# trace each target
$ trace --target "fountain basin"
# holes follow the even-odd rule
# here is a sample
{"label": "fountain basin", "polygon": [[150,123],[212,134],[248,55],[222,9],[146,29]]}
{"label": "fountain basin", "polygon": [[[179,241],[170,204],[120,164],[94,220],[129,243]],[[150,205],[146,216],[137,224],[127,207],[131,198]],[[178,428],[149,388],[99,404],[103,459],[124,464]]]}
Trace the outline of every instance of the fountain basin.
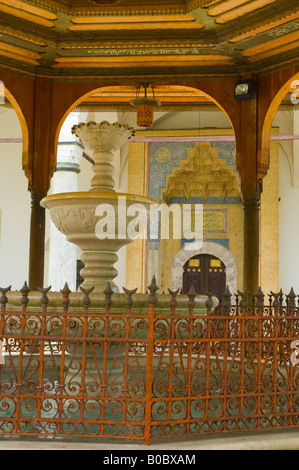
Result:
{"label": "fountain basin", "polygon": [[78,246],[82,251],[81,258],[85,265],[81,273],[84,280],[83,287],[88,288],[95,287],[95,291],[103,291],[109,281],[113,290],[117,290],[113,280],[117,275],[117,270],[112,266],[118,261],[117,251],[134,240],[132,228],[137,221],[135,209],[143,209],[139,214],[136,234],[135,238],[145,229],[149,220],[150,206],[158,202],[147,197],[123,193],[116,193],[111,191],[103,192],[90,191],[88,192],[79,192],[55,194],[45,197],[41,202],[41,206],[48,209],[52,220],[56,227],[66,236],[67,240]]}

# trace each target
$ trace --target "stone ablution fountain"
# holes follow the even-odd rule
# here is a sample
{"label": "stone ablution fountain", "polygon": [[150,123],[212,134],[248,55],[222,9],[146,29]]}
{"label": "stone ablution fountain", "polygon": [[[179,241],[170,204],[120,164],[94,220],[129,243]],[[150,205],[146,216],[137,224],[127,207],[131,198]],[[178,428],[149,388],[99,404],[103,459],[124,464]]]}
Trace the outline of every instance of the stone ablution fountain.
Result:
{"label": "stone ablution fountain", "polygon": [[[141,204],[149,215],[150,204],[157,202],[149,198],[130,194],[118,193],[114,190],[115,185],[114,176],[115,168],[113,163],[114,159],[114,152],[119,149],[134,133],[134,129],[118,123],[111,124],[105,121],[98,124],[94,122],[82,123],[73,127],[72,131],[80,140],[84,146],[92,151],[92,157],[94,161],[93,168],[94,175],[90,183],[90,190],[85,192],[79,192],[55,194],[46,197],[41,201],[41,205],[49,210],[51,218],[58,229],[66,235],[67,240],[78,246],[82,251],[81,259],[86,266],[80,271],[84,281],[81,287],[88,288],[94,287],[94,293],[102,293],[109,282],[113,290],[117,292],[117,288],[113,280],[118,274],[114,266],[118,259],[117,251],[125,245],[132,242],[132,238],[128,236],[127,227],[132,217],[128,216],[123,220],[124,210],[120,215],[119,200],[126,204],[125,211],[133,204]],[[109,233],[109,226],[107,230],[107,238],[99,239],[96,234],[96,226],[102,215],[96,215],[98,206],[103,204],[112,206],[115,212],[115,219],[111,226],[115,228],[115,233]],[[146,216],[143,220],[144,227],[139,227],[139,230],[146,227]],[[122,216],[122,226],[118,221]]]}
{"label": "stone ablution fountain", "polygon": [[[133,241],[126,231],[129,223],[135,215],[131,216],[125,211],[124,226],[119,224],[123,234],[120,238],[118,219],[120,214],[119,207],[119,198],[126,202],[126,209],[137,203],[144,208],[145,218],[140,220],[138,232],[146,227],[151,204],[157,202],[149,198],[130,194],[117,193],[114,188],[114,154],[133,134],[134,130],[125,125],[103,121],[99,124],[93,122],[76,124],[71,131],[80,139],[84,146],[92,151],[93,165],[93,174],[89,191],[53,194],[42,199],[41,205],[49,210],[52,221],[61,232],[66,235],[67,240],[78,246],[82,251],[81,258],[85,265],[81,273],[84,281],[82,286],[85,294],[83,301],[84,308],[91,303],[88,312],[96,315],[88,322],[92,337],[102,323],[98,321],[97,315],[105,313],[106,294],[112,292],[108,285],[114,290],[109,307],[109,339],[106,352],[97,338],[84,345],[84,341],[78,341],[71,339],[67,342],[64,366],[64,381],[70,396],[77,393],[83,379],[82,364],[84,353],[86,363],[106,374],[106,385],[111,396],[121,396],[124,379],[126,373],[124,363],[126,344],[120,341],[113,341],[114,335],[122,337],[127,324],[122,317],[130,306],[133,320],[131,326],[133,338],[138,333],[141,339],[147,332],[146,324],[148,320],[141,321],[142,315],[147,315],[149,311],[148,294],[131,291],[119,293],[113,281],[117,274],[114,264],[118,260],[117,251],[123,246]],[[61,313],[61,293],[55,292],[48,293],[49,299],[45,294],[51,288],[39,289],[43,292],[42,303],[43,307],[49,301],[48,307],[51,315],[46,323],[48,335],[54,333],[59,337],[62,333],[62,323],[55,317],[55,313]],[[102,204],[113,206],[115,214],[115,230],[114,237],[101,239],[97,236],[96,226],[103,215],[98,215],[97,209]],[[79,314],[70,321],[71,336],[76,335],[74,331],[82,325],[82,292],[72,292],[69,299],[72,313]],[[171,313],[172,295],[158,295],[157,312],[167,318]],[[194,315],[206,314],[206,296],[197,296],[195,300]],[[181,295],[176,302],[176,315],[184,314],[188,311],[187,296]],[[41,303],[40,292],[32,292],[30,296],[30,309],[39,311]],[[14,310],[19,303],[19,293],[10,293],[8,300],[7,310]],[[135,383],[128,380],[128,388],[133,395]],[[146,353],[141,360],[143,372],[146,366]],[[99,329],[97,335],[104,335],[106,330]],[[60,292],[69,295],[68,286]],[[126,297],[133,294],[133,302]],[[155,293],[158,287],[152,284]],[[94,286],[90,300],[88,296]],[[59,354],[53,363],[60,358]]]}
{"label": "stone ablution fountain", "polygon": [[[134,133],[134,129],[118,123],[111,124],[105,121],[98,124],[94,122],[83,123],[73,126],[72,131],[81,141],[85,147],[92,151],[92,157],[94,161],[93,170],[94,175],[91,180],[89,191],[53,194],[46,197],[41,201],[41,205],[49,210],[51,218],[58,229],[66,235],[67,240],[78,246],[82,251],[81,258],[85,265],[80,274],[84,280],[82,287],[86,289],[94,288],[92,295],[92,308],[103,308],[103,293],[109,282],[112,289],[115,293],[113,297],[113,308],[125,310],[125,294],[119,292],[113,280],[118,275],[114,265],[118,259],[117,251],[123,246],[132,242],[132,238],[127,235],[126,228],[134,216],[126,215],[124,232],[126,236],[120,237],[118,232],[119,198],[126,201],[126,209],[137,203],[145,208],[147,219],[139,224],[146,226],[146,222],[149,218],[150,205],[157,202],[147,197],[131,194],[117,193],[114,188],[114,152],[120,148]],[[100,204],[110,204],[114,209],[116,218],[115,223],[115,238],[99,239],[96,235],[96,226],[101,216],[96,215],[96,210]],[[134,303],[133,310],[146,313],[148,309],[147,294],[139,293],[134,295]],[[159,313],[170,314],[169,303],[171,299],[170,295],[159,294]],[[195,311],[202,314],[206,312],[206,296],[197,296],[195,300]],[[74,292],[71,297],[73,308],[78,308],[81,304],[79,294]],[[177,306],[178,311],[185,311],[186,296],[179,296]],[[53,292],[50,297],[50,302],[54,306],[59,305],[60,294]],[[218,300],[214,298],[214,306],[218,304]],[[148,284],[152,281],[148,279]]]}

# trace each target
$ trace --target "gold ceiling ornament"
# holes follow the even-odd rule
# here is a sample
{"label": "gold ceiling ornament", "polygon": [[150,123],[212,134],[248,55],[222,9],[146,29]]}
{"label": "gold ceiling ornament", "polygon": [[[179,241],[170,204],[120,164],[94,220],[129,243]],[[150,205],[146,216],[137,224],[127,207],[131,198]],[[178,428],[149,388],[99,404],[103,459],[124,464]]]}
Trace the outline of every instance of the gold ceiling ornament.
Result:
{"label": "gold ceiling ornament", "polygon": [[[130,101],[131,105],[137,108],[137,124],[139,127],[150,128],[152,127],[154,118],[154,108],[161,105],[161,102],[155,98],[154,88],[151,85],[153,97],[151,98],[147,96],[147,89],[151,86],[147,83],[144,83],[136,87],[136,98]],[[141,87],[145,88],[144,89],[144,95],[142,98],[140,95]]]}
{"label": "gold ceiling ornament", "polygon": [[118,4],[122,0],[89,0],[89,2],[96,4],[100,6],[110,6]]}

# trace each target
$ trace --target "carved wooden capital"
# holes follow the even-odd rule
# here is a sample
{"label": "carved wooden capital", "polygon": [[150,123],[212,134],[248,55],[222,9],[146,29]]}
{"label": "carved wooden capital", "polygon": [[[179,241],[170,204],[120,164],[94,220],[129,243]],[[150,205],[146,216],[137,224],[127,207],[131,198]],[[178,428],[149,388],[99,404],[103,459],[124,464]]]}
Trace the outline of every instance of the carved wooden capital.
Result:
{"label": "carved wooden capital", "polygon": [[257,156],[258,156],[257,167],[257,175],[258,179],[262,179],[266,176],[269,169],[270,163],[270,151],[266,150],[259,150]]}

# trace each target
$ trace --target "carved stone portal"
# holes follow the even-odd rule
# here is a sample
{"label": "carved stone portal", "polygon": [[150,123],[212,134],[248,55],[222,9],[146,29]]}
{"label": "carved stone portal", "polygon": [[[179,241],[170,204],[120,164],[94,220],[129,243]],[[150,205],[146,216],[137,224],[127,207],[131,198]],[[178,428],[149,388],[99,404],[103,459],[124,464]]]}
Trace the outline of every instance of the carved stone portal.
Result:
{"label": "carved stone portal", "polygon": [[195,149],[189,149],[187,160],[181,162],[179,167],[174,167],[171,172],[166,178],[166,188],[163,195],[165,201],[170,201],[174,198],[183,198],[187,200],[194,198],[199,198],[204,202],[209,202],[209,198],[223,202],[227,201],[231,198],[236,198],[241,200],[241,191],[238,182],[238,177],[231,166],[227,166],[225,160],[218,158],[218,149],[211,147],[209,143],[200,142],[196,144]]}

